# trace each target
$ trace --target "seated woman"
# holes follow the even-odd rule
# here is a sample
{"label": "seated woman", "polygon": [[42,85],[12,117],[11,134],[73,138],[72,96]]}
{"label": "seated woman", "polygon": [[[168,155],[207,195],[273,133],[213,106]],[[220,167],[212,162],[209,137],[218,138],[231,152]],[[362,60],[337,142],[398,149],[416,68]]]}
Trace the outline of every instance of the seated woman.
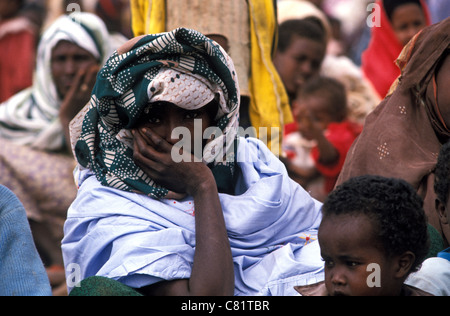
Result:
{"label": "seated woman", "polygon": [[402,75],[393,87],[391,92],[368,117],[361,135],[353,144],[349,151],[338,181],[337,185],[355,176],[370,174],[400,178],[409,182],[421,195],[424,199],[424,208],[430,224],[437,229],[448,245],[450,241],[450,226],[441,222],[435,210],[436,195],[433,189],[434,173],[440,148],[450,139],[450,92],[447,87],[450,79],[450,57],[449,53],[450,45],[450,17],[445,20],[426,28],[412,39],[406,47],[399,58],[398,63],[402,71]]}
{"label": "seated woman", "polygon": [[293,286],[323,280],[323,266],[315,236],[321,219],[321,204],[312,198],[297,184],[289,178],[283,165],[260,140],[238,138],[239,88],[232,60],[220,46],[194,30],[180,28],[171,32],[134,38],[114,53],[99,73],[90,104],[71,123],[72,146],[79,165],[77,176],[79,187],[77,198],[69,209],[62,246],[65,265],[76,270],[67,272],[72,280],[88,280],[95,276],[116,280],[147,295],[281,295],[296,294]]}
{"label": "seated woman", "polygon": [[11,189],[24,205],[38,249],[47,266],[63,266],[60,244],[63,234],[63,226],[68,208],[76,196],[76,187],[73,180],[73,170],[76,165],[65,137],[68,132],[68,123],[89,100],[97,72],[110,53],[108,33],[104,24],[98,17],[86,12],[69,16],[63,16],[58,19],[44,32],[39,45],[33,86],[16,94],[0,106],[0,183]]}

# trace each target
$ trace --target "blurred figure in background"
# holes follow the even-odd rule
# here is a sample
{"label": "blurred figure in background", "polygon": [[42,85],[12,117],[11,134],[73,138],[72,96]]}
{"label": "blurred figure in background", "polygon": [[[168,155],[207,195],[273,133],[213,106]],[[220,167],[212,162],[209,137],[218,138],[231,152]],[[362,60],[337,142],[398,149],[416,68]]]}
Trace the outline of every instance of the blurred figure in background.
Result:
{"label": "blurred figure in background", "polygon": [[110,34],[111,39],[113,47],[119,47],[131,38],[132,36],[130,17],[130,5],[128,0],[97,0],[95,8],[95,14],[101,18],[104,22]]}
{"label": "blurred figure in background", "polygon": [[[332,29],[325,14],[307,1],[297,0],[284,0],[278,2],[279,36],[278,49],[275,55],[274,62],[292,99],[295,99],[301,85],[319,75],[332,78],[344,85],[347,97],[347,118],[353,122],[362,125],[366,117],[376,106],[380,101],[371,89],[369,85],[364,79],[359,68],[347,56],[338,56],[329,53],[327,46],[332,35]],[[310,151],[316,145],[298,133],[298,127],[296,122],[285,126],[283,142],[283,153],[284,161],[290,170],[296,167],[307,169],[314,168],[314,164],[310,156]],[[281,54],[285,42],[292,44],[298,42],[301,37],[309,38],[314,45],[307,45],[299,46],[289,54]],[[312,51],[316,43],[321,43],[322,48],[320,53]],[[318,183],[318,192],[322,190],[322,183]],[[311,72],[312,67],[307,64],[312,65],[319,65]],[[288,34],[297,34],[292,40]],[[293,75],[287,77],[289,73]],[[300,80],[295,78],[300,76]]]}
{"label": "blurred figure in background", "polygon": [[[299,155],[294,156],[294,159],[285,161],[290,176],[304,187],[312,196],[320,201],[324,201],[327,196],[333,189],[346,157],[348,151],[356,137],[361,133],[362,126],[348,119],[347,93],[344,85],[335,79],[324,77],[318,77],[310,80],[304,85],[293,102],[293,111],[301,137],[310,143],[311,147],[294,148],[296,153],[306,153],[309,157],[303,157]],[[311,166],[307,166],[305,162],[311,160]],[[302,157],[306,161],[299,161]]]}
{"label": "blurred figure in background", "polygon": [[0,102],[3,102],[16,93],[32,85],[32,76],[36,52],[36,40],[38,32],[38,28],[26,17],[20,14],[21,10],[25,4],[25,0],[0,0],[0,95]]}
{"label": "blurred figure in background", "polygon": [[369,46],[362,56],[362,69],[364,75],[371,83],[382,100],[387,94],[391,85],[400,74],[400,69],[396,66],[395,61],[404,47],[414,35],[426,26],[431,24],[431,21],[427,5],[424,0],[378,0],[374,9],[379,11],[374,13],[374,18],[380,18],[379,25],[375,25],[371,29],[372,34]]}
{"label": "blurred figure in background", "polygon": [[44,32],[38,48],[35,76],[31,87],[18,93],[0,105],[0,182],[16,194],[25,207],[37,247],[50,273],[63,266],[60,245],[63,233],[63,227],[68,207],[76,196],[76,186],[73,179],[74,159],[68,147],[68,123],[89,100],[99,67],[111,53],[108,33],[104,24],[97,16],[89,13],[77,13],[70,16],[62,15]]}
{"label": "blurred figure in background", "polygon": [[430,10],[432,21],[432,23],[436,23],[441,21],[445,19],[450,16],[450,1],[436,0],[427,0],[428,5]]}

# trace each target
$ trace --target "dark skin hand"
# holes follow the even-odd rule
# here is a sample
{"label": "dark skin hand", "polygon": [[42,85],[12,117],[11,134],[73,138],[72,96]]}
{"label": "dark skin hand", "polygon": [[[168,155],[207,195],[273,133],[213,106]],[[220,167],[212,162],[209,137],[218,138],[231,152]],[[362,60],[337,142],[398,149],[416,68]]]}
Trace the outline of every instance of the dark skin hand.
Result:
{"label": "dark skin hand", "polygon": [[288,172],[291,179],[292,179],[304,187],[306,187],[310,181],[311,181],[321,175],[320,174],[315,168],[305,168],[299,167],[293,164],[289,159],[282,157],[280,157],[280,159],[284,164]]}
{"label": "dark skin hand", "polygon": [[69,125],[72,120],[90,100],[92,90],[95,84],[97,74],[100,66],[94,65],[88,68],[80,69],[75,77],[73,85],[67,93],[61,105],[59,115],[61,123],[64,128],[66,143],[70,145],[70,140]]}
{"label": "dark skin hand", "polygon": [[175,163],[171,157],[171,153],[173,145],[147,127],[142,127],[133,131],[134,139],[134,160],[139,167],[158,183],[172,191],[180,193],[186,193],[194,197],[195,211],[196,245],[193,265],[190,279],[184,279],[160,282],[140,290],[147,295],[170,296],[205,296],[234,295],[234,273],[232,257],[224,219],[215,180],[210,169],[203,162],[194,162],[193,155],[190,162]]}

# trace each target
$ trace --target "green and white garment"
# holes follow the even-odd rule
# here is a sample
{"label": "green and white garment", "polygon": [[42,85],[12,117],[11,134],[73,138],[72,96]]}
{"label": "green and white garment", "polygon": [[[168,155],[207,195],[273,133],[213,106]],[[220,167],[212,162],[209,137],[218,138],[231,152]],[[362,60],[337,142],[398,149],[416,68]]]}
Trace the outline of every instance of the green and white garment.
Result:
{"label": "green and white garment", "polygon": [[237,78],[232,60],[219,45],[195,30],[179,28],[170,32],[143,36],[133,39],[125,44],[112,55],[98,74],[90,104],[72,121],[71,128],[73,150],[79,165],[92,170],[103,185],[123,190],[142,193],[155,198],[176,197],[177,195],[158,185],[143,172],[133,161],[132,137],[130,131],[134,128],[150,103],[161,101],[170,102],[184,109],[193,110],[203,107],[215,98],[220,102],[216,120],[221,133],[215,138],[207,143],[203,151],[203,159],[211,168],[216,178],[219,188],[225,191],[233,176],[234,162],[233,157],[224,158],[223,155],[233,155],[236,144],[239,115],[239,103],[240,97]]}

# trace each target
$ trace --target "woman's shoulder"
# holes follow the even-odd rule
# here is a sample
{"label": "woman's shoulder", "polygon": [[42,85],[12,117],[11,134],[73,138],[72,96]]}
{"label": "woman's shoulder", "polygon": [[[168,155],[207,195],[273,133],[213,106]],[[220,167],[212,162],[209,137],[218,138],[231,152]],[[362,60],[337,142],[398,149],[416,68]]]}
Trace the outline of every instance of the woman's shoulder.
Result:
{"label": "woman's shoulder", "polygon": [[21,202],[17,196],[8,188],[2,185],[0,185],[0,218],[5,216],[9,214],[15,213],[17,216],[21,216],[26,217],[26,213],[22,203]]}

